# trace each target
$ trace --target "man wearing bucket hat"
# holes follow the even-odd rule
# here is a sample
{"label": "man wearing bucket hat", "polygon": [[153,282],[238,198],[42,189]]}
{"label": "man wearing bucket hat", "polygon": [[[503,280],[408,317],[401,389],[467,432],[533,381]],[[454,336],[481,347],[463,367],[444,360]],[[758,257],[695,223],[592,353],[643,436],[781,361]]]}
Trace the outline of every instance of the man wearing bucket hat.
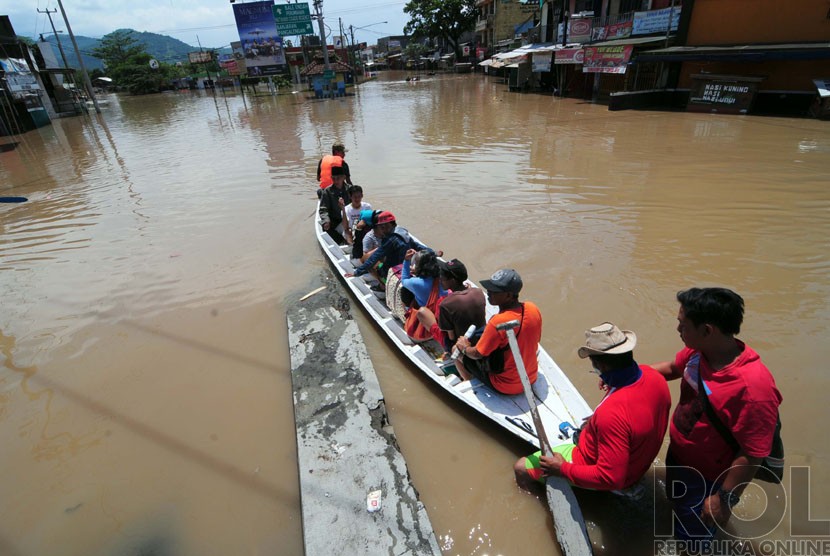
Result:
{"label": "man wearing bucket hat", "polygon": [[635,332],[620,330],[616,325],[607,322],[586,330],[586,344],[578,349],[579,358],[589,358],[592,364],[592,371],[600,375],[606,394],[575,437],[574,441],[554,447],[552,457],[542,456],[540,452],[518,460],[514,467],[518,485],[529,489],[535,481],[544,482],[544,477],[551,475],[563,476],[575,486],[597,490],[621,490],[635,485],[647,471],[660,450],[667,428],[671,402],[669,390],[662,375],[651,367],[637,364],[633,357],[633,350],[637,342]]}
{"label": "man wearing bucket hat", "polygon": [[495,272],[490,279],[481,280],[481,285],[487,292],[489,303],[499,307],[499,312],[488,321],[481,336],[474,345],[464,335],[459,338],[455,346],[463,356],[456,363],[456,367],[464,380],[474,377],[498,392],[513,395],[523,393],[523,388],[512,352],[509,347],[506,332],[497,330],[498,324],[516,320],[520,322],[516,332],[518,346],[531,384],[536,380],[538,368],[537,352],[542,328],[542,318],[538,307],[531,302],[519,302],[519,294],[523,286],[521,276],[513,269],[502,269]]}

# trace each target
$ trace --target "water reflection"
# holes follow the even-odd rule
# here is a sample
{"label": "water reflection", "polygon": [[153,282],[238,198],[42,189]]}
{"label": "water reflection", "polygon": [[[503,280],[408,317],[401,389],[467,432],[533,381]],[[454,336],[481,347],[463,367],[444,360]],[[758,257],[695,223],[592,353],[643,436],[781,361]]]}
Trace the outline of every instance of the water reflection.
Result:
{"label": "water reflection", "polygon": [[[69,518],[114,554],[127,545],[191,554],[226,546],[228,551],[301,552],[293,431],[282,301],[293,289],[303,289],[324,264],[310,233],[316,163],[337,139],[346,143],[352,174],[376,208],[390,209],[420,238],[465,261],[474,280],[506,265],[521,270],[528,298],[540,304],[545,321],[543,342],[593,406],[600,400],[594,384],[573,351],[586,327],[608,319],[638,330],[642,363],[669,358],[680,346],[674,327],[676,290],[695,284],[732,286],[747,299],[746,337],[768,362],[785,397],[785,421],[809,424],[788,428],[788,446],[809,461],[828,457],[811,419],[824,391],[830,299],[829,221],[830,131],[820,122],[676,113],[615,112],[569,99],[506,93],[505,86],[478,75],[425,77],[414,83],[392,76],[362,85],[356,97],[310,102],[301,94],[244,98],[237,93],[189,93],[113,98],[105,116],[67,119],[23,136],[17,149],[0,154],[0,179],[5,194],[26,195],[31,202],[0,207],[0,331],[0,422],[7,477],[29,477],[19,483],[6,479],[0,517],[20,534],[0,540],[5,552],[50,553],[59,545],[93,553],[69,528]],[[544,503],[516,492],[510,474],[511,463],[528,449],[455,407],[418,376],[358,316],[416,485],[425,501],[442,546],[454,553],[520,553],[553,548],[553,528]],[[650,531],[639,527],[650,507],[629,508],[589,494],[583,500],[594,535],[607,553],[651,553]],[[826,514],[828,470],[816,469],[816,509]],[[39,533],[27,533],[23,522],[41,522]],[[112,469],[135,476],[128,485]],[[160,530],[157,515],[174,525]],[[56,507],[62,520],[48,521]]]}

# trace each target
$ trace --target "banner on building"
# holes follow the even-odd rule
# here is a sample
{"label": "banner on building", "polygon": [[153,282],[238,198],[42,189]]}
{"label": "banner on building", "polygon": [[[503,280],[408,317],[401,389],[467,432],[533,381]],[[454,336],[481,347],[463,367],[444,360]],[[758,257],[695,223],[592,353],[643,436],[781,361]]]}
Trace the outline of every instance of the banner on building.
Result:
{"label": "banner on building", "polygon": [[631,56],[633,49],[633,45],[625,45],[623,46],[593,47],[585,47],[584,51],[583,71],[587,73],[607,73],[622,74],[626,72],[628,62]]}
{"label": "banner on building", "polygon": [[[566,41],[569,43],[588,43],[591,39],[591,31],[593,18],[589,17],[575,17],[569,19],[567,25],[567,34]],[[563,26],[561,23],[558,28],[558,42],[562,42],[563,38],[562,33]]]}
{"label": "banner on building", "polygon": [[557,65],[564,64],[583,64],[584,56],[584,50],[581,48],[572,48],[557,50],[555,53],[555,59],[554,63]]}
{"label": "banner on building", "polygon": [[532,72],[551,72],[552,51],[547,51],[545,52],[532,53]]}
{"label": "banner on building", "polygon": [[285,64],[285,58],[282,49],[282,40],[277,31],[272,9],[274,0],[263,1],[234,4],[233,8],[248,75],[253,76],[274,75],[282,72],[282,68]]}
{"label": "banner on building", "polygon": [[676,6],[673,8],[668,8],[643,12],[635,12],[632,31],[632,35],[641,35],[661,32],[666,33],[671,18],[671,30],[676,31],[679,23],[682,6]]}
{"label": "banner on building", "polygon": [[594,28],[592,32],[592,41],[615,40],[630,37],[632,33],[633,25],[633,21],[628,21],[630,22],[621,23]]}
{"label": "banner on building", "polygon": [[485,47],[477,47],[476,50],[476,57],[478,60],[482,60],[485,58],[487,50]]}
{"label": "banner on building", "polygon": [[213,59],[213,51],[199,51],[197,52],[192,52],[188,53],[188,57],[189,63],[194,64],[203,64],[210,63]]}
{"label": "banner on building", "polygon": [[0,58],[0,67],[5,73],[5,80],[9,91],[15,93],[22,93],[26,91],[35,91],[41,89],[35,76],[30,70],[28,65],[24,59],[10,58]]}

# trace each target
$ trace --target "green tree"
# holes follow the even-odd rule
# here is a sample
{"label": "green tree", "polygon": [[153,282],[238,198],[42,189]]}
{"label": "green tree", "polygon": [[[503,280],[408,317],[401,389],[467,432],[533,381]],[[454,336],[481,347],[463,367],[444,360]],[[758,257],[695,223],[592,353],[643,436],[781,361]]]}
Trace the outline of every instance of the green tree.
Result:
{"label": "green tree", "polygon": [[102,37],[100,46],[94,49],[93,54],[105,62],[107,69],[108,76],[112,78],[118,88],[127,90],[132,94],[158,93],[166,82],[166,71],[151,68],[149,64],[152,56],[146,52],[146,48],[133,37],[131,30],[119,30]]}
{"label": "green tree", "polygon": [[457,58],[460,57],[459,39],[465,32],[473,30],[477,19],[476,0],[409,0],[403,10],[411,17],[404,29],[404,34],[410,34],[416,38],[440,38],[445,40],[453,47]]}

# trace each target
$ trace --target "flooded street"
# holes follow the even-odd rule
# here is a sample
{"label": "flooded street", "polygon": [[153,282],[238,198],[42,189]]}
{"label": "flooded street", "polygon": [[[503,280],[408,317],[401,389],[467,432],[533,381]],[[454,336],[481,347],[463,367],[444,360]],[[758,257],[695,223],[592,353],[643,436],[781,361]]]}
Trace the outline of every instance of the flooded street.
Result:
{"label": "flooded street", "polygon": [[[184,92],[143,97],[113,96],[103,116],[71,118],[15,138],[17,149],[0,154],[0,195],[29,197],[20,205],[0,204],[0,404],[0,555],[226,555],[303,554],[302,532],[284,300],[291,293],[305,293],[326,264],[312,232],[316,163],[337,139],[346,143],[352,176],[374,207],[393,211],[399,222],[429,244],[464,262],[476,282],[500,267],[515,267],[524,279],[523,297],[539,305],[545,322],[541,341],[593,407],[602,398],[588,364],[575,355],[585,329],[606,319],[637,332],[639,363],[669,360],[683,346],[676,331],[676,291],[693,286],[722,285],[741,293],[747,306],[740,337],[761,354],[785,398],[781,411],[788,464],[811,467],[811,516],[830,520],[830,446],[822,440],[830,349],[830,124],[813,120],[653,112],[615,112],[576,100],[508,93],[505,86],[481,75],[425,76],[417,83],[392,73],[361,86],[353,98],[307,101],[303,93],[262,97]],[[446,555],[558,553],[547,503],[516,489],[511,464],[531,449],[460,406],[408,365],[354,306],[410,473]],[[597,554],[652,554],[652,502],[637,506],[585,491],[579,495]],[[735,515],[758,515],[765,491],[753,484]],[[785,502],[764,484],[775,505]],[[785,522],[771,536],[789,534]],[[680,384],[670,385],[676,403]]]}

